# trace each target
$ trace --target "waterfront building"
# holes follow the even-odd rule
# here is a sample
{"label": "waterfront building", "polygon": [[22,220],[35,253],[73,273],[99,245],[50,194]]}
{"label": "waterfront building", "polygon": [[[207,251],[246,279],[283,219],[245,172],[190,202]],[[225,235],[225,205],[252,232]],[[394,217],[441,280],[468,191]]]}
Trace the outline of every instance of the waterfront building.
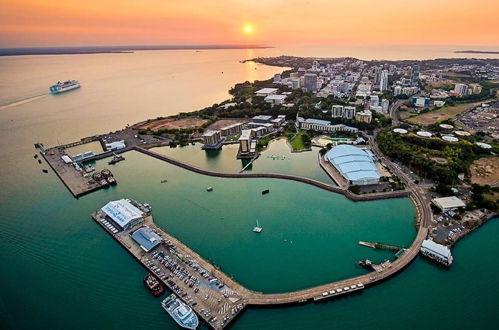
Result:
{"label": "waterfront building", "polygon": [[420,73],[420,69],[419,65],[415,65],[412,67],[411,78],[411,86],[416,87],[418,86],[419,75]]}
{"label": "waterfront building", "polygon": [[465,84],[460,83],[456,83],[454,87],[454,93],[459,94],[457,95],[463,96],[468,94],[468,86]]}
{"label": "waterfront building", "polygon": [[276,94],[272,94],[266,97],[265,97],[264,101],[273,105],[279,105],[283,104],[287,96],[285,95]]}
{"label": "waterfront building", "polygon": [[144,216],[143,212],[136,207],[127,200],[125,199],[121,199],[116,201],[111,201],[101,208],[101,211],[105,213],[106,217],[110,219],[114,223],[122,230],[126,230],[136,225],[144,220]]}
{"label": "waterfront building", "polygon": [[380,175],[373,160],[372,153],[368,153],[363,149],[349,145],[340,145],[333,148],[325,154],[325,160],[331,163],[348,182],[353,185],[362,185],[375,184],[379,183]]}
{"label": "waterfront building", "polygon": [[[369,110],[365,110],[363,111],[357,112],[355,115],[355,120],[361,122],[370,123],[372,120],[372,112]],[[382,107],[377,106],[380,108]]]}
{"label": "waterfront building", "polygon": [[220,131],[222,136],[228,136],[238,134],[242,129],[242,123],[234,123],[236,124],[229,125],[221,128]]}
{"label": "waterfront building", "polygon": [[344,106],[342,105],[333,105],[332,108],[332,118],[342,118],[344,115]]}
{"label": "waterfront building", "polygon": [[388,76],[388,72],[387,70],[383,70],[380,75],[380,83],[379,87],[380,91],[383,91],[388,90],[388,80],[389,82]]}
{"label": "waterfront building", "polygon": [[354,119],[356,111],[356,107],[352,106],[345,106],[344,109],[344,118],[349,119]]}
{"label": "waterfront building", "polygon": [[217,130],[209,130],[204,132],[203,136],[203,140],[204,144],[202,148],[205,149],[218,149],[222,146],[223,142],[223,140],[221,136],[221,132]]}
{"label": "waterfront building", "polygon": [[420,250],[422,254],[447,266],[451,266],[453,259],[450,249],[446,246],[436,243],[433,240],[425,239],[422,244]]}
{"label": "waterfront building", "polygon": [[123,140],[119,140],[121,141],[117,141],[108,143],[105,144],[107,152],[108,151],[114,151],[125,148],[126,146],[125,141]]}
{"label": "waterfront building", "polygon": [[95,156],[94,152],[90,151],[85,152],[80,154],[77,154],[71,157],[74,162],[79,162],[84,161],[84,160],[92,157]]}
{"label": "waterfront building", "polygon": [[266,97],[273,94],[276,94],[278,90],[277,88],[264,88],[255,92],[255,95],[258,96],[262,97]]}
{"label": "waterfront building", "polygon": [[466,205],[462,200],[455,196],[448,196],[450,197],[434,198],[432,201],[435,206],[436,206],[444,212],[460,208],[464,208]]}
{"label": "waterfront building", "polygon": [[325,133],[329,133],[339,131],[345,131],[355,133],[359,132],[357,128],[348,126],[343,124],[332,125],[329,121],[314,119],[305,119],[301,117],[297,117],[296,125],[299,129],[308,130],[312,130]]}
{"label": "waterfront building", "polygon": [[238,159],[245,158],[252,158],[255,156],[256,152],[256,148],[257,142],[255,138],[254,140],[255,132],[252,130],[242,130],[241,135],[239,139],[239,149],[237,157]]}
{"label": "waterfront building", "polygon": [[276,73],[274,76],[273,82],[276,83],[280,83],[282,79],[281,80],[281,75],[280,73]]}
{"label": "waterfront building", "polygon": [[318,88],[318,78],[316,74],[310,73],[306,73],[304,76],[304,87],[307,91],[312,92],[316,92]]}
{"label": "waterfront building", "polygon": [[131,235],[132,239],[140,246],[143,251],[148,252],[152,250],[157,246],[163,241],[162,237],[160,236],[150,228],[148,226],[144,226],[134,231]]}

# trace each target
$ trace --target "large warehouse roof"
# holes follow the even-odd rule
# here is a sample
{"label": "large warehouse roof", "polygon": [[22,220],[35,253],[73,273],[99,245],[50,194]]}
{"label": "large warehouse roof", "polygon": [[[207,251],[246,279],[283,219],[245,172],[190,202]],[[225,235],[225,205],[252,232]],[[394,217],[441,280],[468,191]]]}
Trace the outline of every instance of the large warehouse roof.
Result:
{"label": "large warehouse roof", "polygon": [[380,175],[376,168],[376,167],[371,156],[362,149],[348,145],[340,145],[333,148],[326,154],[325,158],[334,165],[347,180],[354,181],[362,180],[379,179]]}
{"label": "large warehouse roof", "polygon": [[153,230],[146,226],[144,226],[135,231],[131,236],[137,244],[139,244],[142,249],[146,252],[148,252],[161,243],[162,239],[159,235],[154,232]]}
{"label": "large warehouse roof", "polygon": [[443,258],[447,259],[451,256],[451,252],[449,248],[443,245],[435,243],[434,241],[426,239],[427,240],[424,240],[422,244],[421,249],[426,250],[434,254]]}
{"label": "large warehouse roof", "polygon": [[460,199],[454,196],[448,196],[450,197],[435,198],[432,200],[434,204],[444,211],[446,210],[458,208],[466,206],[464,202]]}
{"label": "large warehouse roof", "polygon": [[102,211],[114,221],[118,225],[123,229],[129,223],[134,220],[138,219],[142,217],[143,212],[129,202],[125,199],[114,201],[107,203],[103,208],[102,206]]}

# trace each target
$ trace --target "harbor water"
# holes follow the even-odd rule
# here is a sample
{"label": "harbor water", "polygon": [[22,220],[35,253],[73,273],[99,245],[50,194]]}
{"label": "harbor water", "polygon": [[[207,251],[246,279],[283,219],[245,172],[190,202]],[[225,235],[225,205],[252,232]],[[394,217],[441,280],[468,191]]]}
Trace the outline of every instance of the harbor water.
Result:
{"label": "harbor water", "polygon": [[[113,131],[140,120],[191,110],[222,101],[232,84],[246,80],[265,79],[282,69],[237,62],[248,57],[267,55],[266,51],[219,50],[196,53],[187,51],[140,52],[129,54],[107,54],[9,57],[1,58],[0,109],[0,207],[0,329],[176,329],[176,325],[143,286],[142,279],[146,271],[90,218],[90,214],[110,200],[127,197],[150,203],[157,223],[250,289],[269,293],[300,289],[364,273],[355,263],[358,259],[369,258],[376,262],[394,257],[392,253],[358,246],[357,240],[374,241],[403,246],[410,244],[415,235],[413,207],[408,199],[356,203],[334,194],[301,183],[272,179],[226,179],[201,176],[134,152],[125,153],[125,161],[109,167],[104,159],[95,163],[96,169],[110,168],[118,181],[117,186],[74,199],[52,171],[45,175],[41,170],[48,167],[34,159],[33,142],[43,142],[48,146],[70,142],[93,134]],[[447,270],[419,256],[400,274],[361,293],[324,303],[272,308],[251,308],[232,324],[232,329],[304,329],[331,328],[418,329],[428,325],[444,329],[494,328],[499,321],[495,306],[499,291],[499,266],[495,261],[499,221],[493,220],[453,247],[455,263]],[[293,153],[290,160],[272,160],[264,152],[251,171],[302,173],[306,175],[321,175],[313,169],[307,174]],[[80,79],[82,89],[60,95],[37,97],[57,80]],[[224,171],[237,170],[240,165],[232,157],[219,156],[209,169]],[[264,230],[259,236],[251,231],[257,218]],[[272,144],[268,155],[288,155],[282,150],[272,151]],[[313,153],[304,153],[303,157],[316,158]],[[271,189],[268,195],[260,195],[263,189]]]}

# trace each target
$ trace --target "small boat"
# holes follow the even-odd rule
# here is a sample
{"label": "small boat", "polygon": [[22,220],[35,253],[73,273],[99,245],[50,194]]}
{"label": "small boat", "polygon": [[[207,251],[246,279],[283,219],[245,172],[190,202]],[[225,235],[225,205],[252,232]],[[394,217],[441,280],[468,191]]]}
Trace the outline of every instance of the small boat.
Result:
{"label": "small boat", "polygon": [[165,183],[169,181],[166,179],[163,180],[162,179],[160,183]]}
{"label": "small boat", "polygon": [[125,158],[123,156],[114,154],[114,157],[111,159],[112,160],[107,163],[110,165],[112,165],[121,161],[125,160]]}
{"label": "small boat", "polygon": [[364,259],[366,260],[362,260],[358,261],[358,265],[359,265],[364,268],[367,269],[372,269],[372,265],[373,265],[372,261],[368,259]]}
{"label": "small boat", "polygon": [[147,274],[144,278],[144,284],[149,291],[150,291],[153,296],[157,297],[163,294],[164,292],[164,288],[161,284],[155,277],[150,274]]}
{"label": "small boat", "polygon": [[253,232],[257,233],[261,233],[263,229],[263,228],[259,226],[259,223],[257,219],[256,221],[256,225],[253,229]]}
{"label": "small boat", "polygon": [[106,181],[111,185],[116,185],[117,183],[113,176],[108,176],[107,178],[106,176]]}
{"label": "small boat", "polygon": [[269,193],[271,191],[268,189],[264,190],[263,190],[261,194],[264,195]]}
{"label": "small boat", "polygon": [[213,187],[210,186],[209,188],[208,186],[206,190],[209,192],[213,191]]}
{"label": "small boat", "polygon": [[42,169],[43,174],[44,173],[48,173],[48,170],[46,169]]}

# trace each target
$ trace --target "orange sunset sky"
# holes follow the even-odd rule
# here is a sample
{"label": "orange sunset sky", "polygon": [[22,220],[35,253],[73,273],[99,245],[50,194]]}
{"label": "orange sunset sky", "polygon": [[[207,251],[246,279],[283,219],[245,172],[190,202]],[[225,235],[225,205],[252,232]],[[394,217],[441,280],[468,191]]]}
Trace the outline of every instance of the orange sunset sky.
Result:
{"label": "orange sunset sky", "polygon": [[49,46],[189,44],[237,44],[298,45],[342,44],[347,45],[381,44],[474,45],[499,46],[499,0],[420,0],[414,1],[392,0],[234,0],[206,1],[182,0],[65,0],[61,1],[45,0],[0,0],[0,47]]}

